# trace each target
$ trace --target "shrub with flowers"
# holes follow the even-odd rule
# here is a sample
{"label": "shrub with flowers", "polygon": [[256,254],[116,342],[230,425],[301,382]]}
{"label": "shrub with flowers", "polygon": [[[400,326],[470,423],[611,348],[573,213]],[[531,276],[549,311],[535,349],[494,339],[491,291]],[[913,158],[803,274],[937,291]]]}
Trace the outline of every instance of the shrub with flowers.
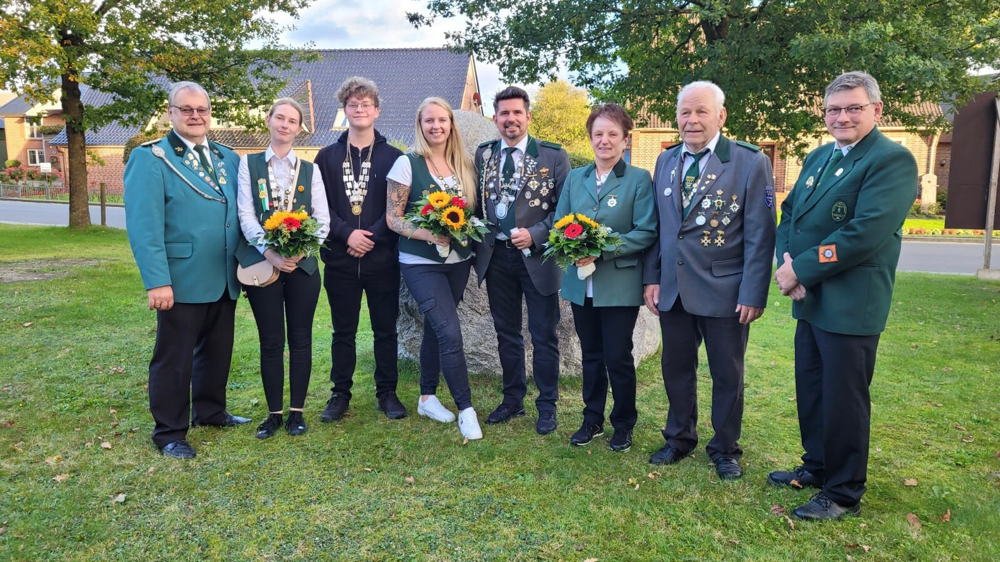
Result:
{"label": "shrub with flowers", "polygon": [[308,257],[319,255],[320,241],[316,234],[319,228],[319,223],[303,210],[290,212],[282,211],[273,213],[263,224],[264,232],[263,236],[253,243],[267,245],[284,257],[289,258],[301,255]]}
{"label": "shrub with flowers", "polygon": [[[432,192],[424,191],[424,198],[416,202],[415,207],[420,210],[408,214],[403,218],[415,227],[427,229],[437,236],[445,236],[455,239],[463,247],[468,245],[470,239],[480,242],[488,230],[486,223],[467,210],[467,203],[462,197],[452,196],[443,191],[436,191]],[[450,250],[445,247],[439,247],[439,255],[446,256]]]}
{"label": "shrub with flowers", "polygon": [[0,175],[0,183],[19,183],[23,181],[51,182],[58,182],[63,180],[62,175],[60,171],[46,172],[42,172],[38,169],[23,165],[15,167],[7,167]]}
{"label": "shrub with flowers", "polygon": [[[602,252],[615,250],[621,243],[620,236],[609,228],[599,224],[585,215],[571,213],[558,220],[550,231],[549,236],[543,256],[543,260],[555,259],[558,265],[566,271],[580,259],[588,257],[599,257]],[[594,269],[587,268],[590,272],[578,271],[578,276],[584,280]]]}

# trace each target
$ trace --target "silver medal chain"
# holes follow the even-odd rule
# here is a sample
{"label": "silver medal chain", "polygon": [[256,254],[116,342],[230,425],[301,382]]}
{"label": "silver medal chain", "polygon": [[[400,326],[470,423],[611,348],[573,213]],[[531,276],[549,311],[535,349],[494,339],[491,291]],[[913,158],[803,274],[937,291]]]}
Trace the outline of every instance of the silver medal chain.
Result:
{"label": "silver medal chain", "polygon": [[374,142],[368,148],[368,154],[364,162],[361,163],[361,171],[356,182],[353,170],[351,151],[351,146],[348,141],[345,158],[342,165],[343,175],[343,181],[345,188],[345,192],[352,207],[361,206],[366,196],[369,178],[370,163],[374,147]]}

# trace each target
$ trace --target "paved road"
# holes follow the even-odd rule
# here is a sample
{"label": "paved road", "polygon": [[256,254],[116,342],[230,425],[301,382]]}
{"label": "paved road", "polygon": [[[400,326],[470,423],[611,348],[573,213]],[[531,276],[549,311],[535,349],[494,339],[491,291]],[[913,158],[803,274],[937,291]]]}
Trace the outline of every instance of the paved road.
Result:
{"label": "paved road", "polygon": [[[898,271],[909,271],[974,275],[983,264],[983,244],[963,242],[929,242],[906,240],[903,245]],[[56,225],[68,225],[68,205],[64,204],[0,200],[0,222],[9,223]],[[107,210],[108,226],[120,228],[125,228],[125,208],[108,206]],[[993,243],[993,267],[1000,267],[1000,240]],[[100,206],[91,205],[91,223],[100,224]]]}

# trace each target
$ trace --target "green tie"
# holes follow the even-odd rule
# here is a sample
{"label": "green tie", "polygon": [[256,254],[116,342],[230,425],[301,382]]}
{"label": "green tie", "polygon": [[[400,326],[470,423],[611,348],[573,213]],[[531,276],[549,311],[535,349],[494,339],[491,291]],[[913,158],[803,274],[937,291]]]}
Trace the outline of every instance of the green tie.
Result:
{"label": "green tie", "polygon": [[[511,190],[514,186],[509,186],[513,179],[515,169],[513,156],[517,148],[515,147],[504,147],[505,159],[502,169],[503,186],[508,186]],[[498,225],[500,232],[510,237],[510,230],[515,227],[515,214],[514,209],[517,198],[515,198],[509,204],[506,216],[500,220]]]}
{"label": "green tie", "polygon": [[844,156],[843,152],[839,147],[834,149],[834,152],[832,157],[823,170],[816,187],[819,188],[828,177],[831,171],[833,171],[837,164]]}
{"label": "green tie", "polygon": [[200,144],[195,146],[195,150],[198,152],[201,165],[209,175],[211,180],[215,182],[218,181],[207,155],[206,148],[205,146]]}
{"label": "green tie", "polygon": [[688,205],[683,208],[682,219],[686,219],[689,213],[693,188],[695,183],[700,176],[700,172],[698,164],[701,158],[710,152],[706,149],[696,154],[686,153],[692,155],[693,161],[685,173],[683,180],[683,194],[685,199],[688,199]]}

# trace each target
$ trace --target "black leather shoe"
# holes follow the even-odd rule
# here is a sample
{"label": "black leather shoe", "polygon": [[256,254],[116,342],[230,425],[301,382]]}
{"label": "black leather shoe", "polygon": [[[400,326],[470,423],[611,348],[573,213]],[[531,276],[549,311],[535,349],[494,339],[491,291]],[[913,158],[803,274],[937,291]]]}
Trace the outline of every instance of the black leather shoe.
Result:
{"label": "black leather shoe", "polygon": [[768,476],[768,480],[769,484],[777,486],[789,486],[798,489],[806,487],[811,487],[819,489],[823,487],[825,480],[816,476],[800,465],[796,467],[791,471],[777,471],[771,472]]}
{"label": "black leather shoe", "polygon": [[730,457],[720,457],[714,460],[716,471],[720,479],[725,480],[733,480],[741,478],[743,476],[743,472],[738,460]]}
{"label": "black leather shoe", "polygon": [[331,422],[341,419],[349,407],[349,399],[339,394],[333,394],[328,401],[326,406],[322,413],[320,418],[321,422]]}
{"label": "black leather shoe", "polygon": [[227,412],[224,412],[225,418],[224,422],[220,425],[223,427],[232,427],[251,423],[252,419],[244,417],[238,416],[233,415]]}
{"label": "black leather shoe", "polygon": [[281,427],[283,419],[282,414],[271,413],[265,420],[265,421],[258,426],[256,437],[263,440],[272,437],[278,430]]}
{"label": "black leather shoe", "polygon": [[615,429],[609,444],[610,449],[615,452],[626,452],[631,448],[632,442],[632,429]]}
{"label": "black leather shoe", "polygon": [[555,411],[544,411],[539,413],[539,417],[536,424],[536,430],[538,434],[543,435],[549,434],[555,431],[557,427],[557,419]]}
{"label": "black leather shoe", "polygon": [[378,409],[386,414],[388,419],[401,419],[407,417],[407,410],[398,398],[395,392],[390,392],[378,398]]}
{"label": "black leather shoe", "polygon": [[800,520],[818,521],[819,520],[836,520],[846,516],[860,516],[860,503],[850,506],[843,506],[833,501],[821,491],[813,496],[809,502],[799,506],[793,510],[793,517]]}
{"label": "black leather shoe", "polygon": [[190,445],[185,440],[181,439],[170,443],[160,449],[164,456],[179,459],[192,459],[196,457],[196,453]]}
{"label": "black leather shoe", "polygon": [[485,421],[486,423],[491,425],[505,423],[516,417],[522,417],[526,415],[523,406],[516,406],[505,403],[502,403],[490,414]]}
{"label": "black leather shoe", "polygon": [[583,446],[589,444],[594,438],[604,434],[603,426],[589,422],[585,420],[580,429],[571,436],[570,443],[576,446]]}
{"label": "black leather shoe", "polygon": [[674,446],[667,444],[662,448],[651,456],[650,460],[650,464],[665,465],[671,465],[676,463],[691,455],[691,452],[682,452]]}
{"label": "black leather shoe", "polygon": [[307,427],[304,421],[302,412],[298,411],[291,411],[288,419],[285,425],[287,431],[290,436],[297,436],[303,434],[307,431]]}

